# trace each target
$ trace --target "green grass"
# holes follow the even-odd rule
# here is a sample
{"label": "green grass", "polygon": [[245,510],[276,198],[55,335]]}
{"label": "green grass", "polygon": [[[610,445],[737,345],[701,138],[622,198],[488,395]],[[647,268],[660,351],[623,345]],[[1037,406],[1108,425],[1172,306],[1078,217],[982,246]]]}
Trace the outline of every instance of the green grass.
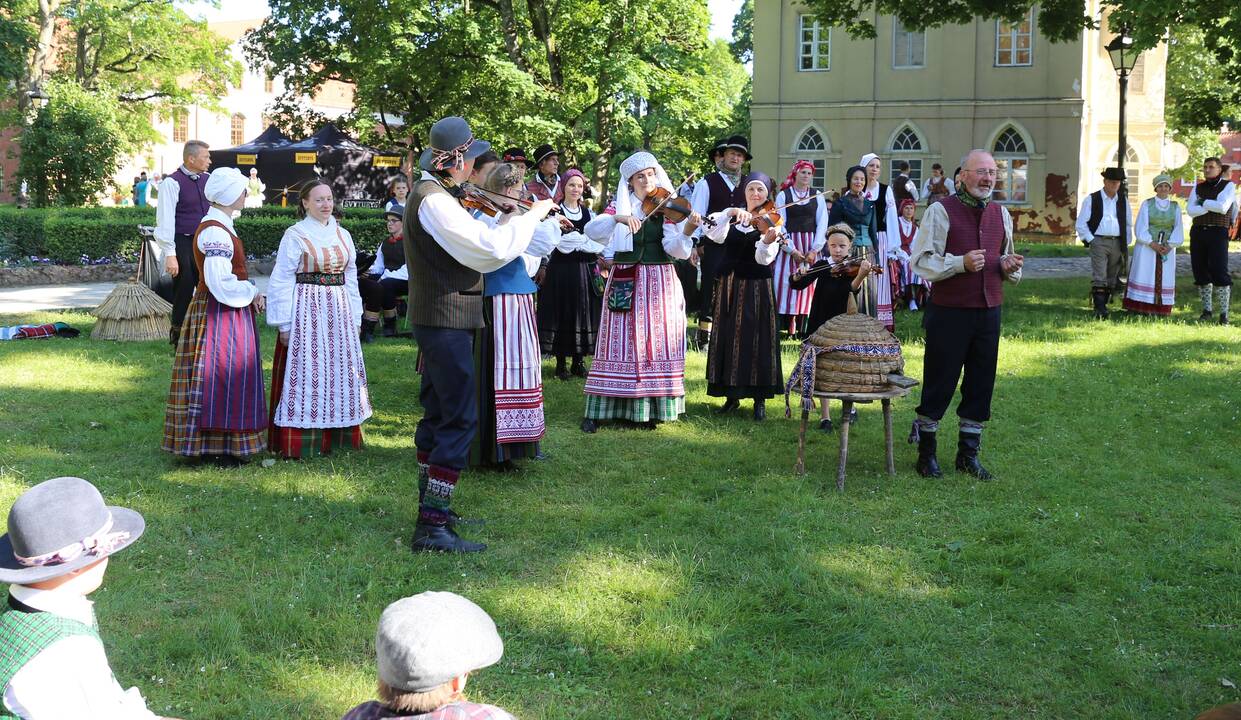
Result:
{"label": "green grass", "polygon": [[[862,405],[845,493],[832,490],[835,437],[812,436],[807,477],[792,475],[797,429],[772,406],[766,424],[709,414],[702,354],[691,354],[687,419],[651,432],[609,429],[587,436],[576,430],[583,405],[580,382],[546,381],[551,460],[510,475],[466,473],[458,492],[458,510],[487,519],[488,552],[472,557],[412,556],[405,547],[413,527],[415,462],[410,434],[418,414],[414,352],[407,342],[383,341],[365,350],[376,414],[366,427],[367,450],[328,459],[226,470],[182,468],[158,450],[171,359],[166,345],[54,340],[0,343],[0,507],[7,507],[22,489],[49,477],[74,473],[98,483],[109,500],[141,509],[149,524],[143,540],[117,557],[97,601],[113,665],[123,685],[139,685],[157,712],[193,718],[335,718],[374,691],[373,635],[378,614],[392,600],[430,588],[457,591],[479,602],[496,620],[507,645],[503,661],[470,681],[471,697],[505,706],[521,718],[1182,718],[1239,696],[1220,679],[1241,683],[1241,497],[1238,417],[1241,329],[1193,324],[1192,288],[1183,284],[1172,320],[1088,321],[1085,280],[1043,280],[1009,289],[993,422],[984,438],[983,460],[1000,478],[986,484],[951,472],[937,482],[914,476],[912,447],[899,443],[897,477],[885,475],[878,407]],[[921,377],[922,349],[916,317],[900,317],[909,375]],[[89,333],[89,315],[47,313],[0,322],[65,320]],[[898,436],[904,438],[916,392],[896,405]],[[951,466],[955,426],[949,415],[941,459]],[[797,349],[787,344],[785,371]]]}

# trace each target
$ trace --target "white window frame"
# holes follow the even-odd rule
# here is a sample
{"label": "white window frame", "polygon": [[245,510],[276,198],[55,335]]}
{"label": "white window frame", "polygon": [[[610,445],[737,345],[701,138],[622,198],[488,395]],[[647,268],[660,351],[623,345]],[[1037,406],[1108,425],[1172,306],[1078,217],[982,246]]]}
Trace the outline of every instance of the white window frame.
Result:
{"label": "white window frame", "polygon": [[[994,63],[995,67],[1031,67],[1034,63],[1033,55],[1035,23],[1033,6],[1025,19],[1029,26],[1029,32],[1023,33],[1018,30],[1019,24],[1009,26],[1004,30],[1005,23],[1001,20],[995,20],[995,46]],[[1016,62],[1018,47],[1018,41],[1022,38],[1027,38],[1029,45],[1029,61],[1024,63]],[[1011,43],[1008,51],[1011,55],[1012,62],[1003,63],[1000,59],[1000,38],[1006,34]]]}
{"label": "white window frame", "polygon": [[[892,67],[895,69],[924,69],[926,66],[926,31],[914,31],[905,29],[901,26],[899,18],[893,16]],[[897,55],[897,36],[903,34],[907,36],[907,43],[912,40],[912,36],[920,35],[922,39],[921,54],[921,62],[917,64],[902,64]],[[907,44],[907,54],[909,45]]]}
{"label": "white window frame", "polygon": [[[996,179],[996,188],[1000,186],[1001,176],[1004,180],[1003,184],[1005,199],[997,201],[1005,205],[1028,205],[1030,192],[1029,185],[1029,171],[1031,158],[1030,143],[1022,132],[1013,125],[1005,125],[996,136],[996,140],[991,145],[992,154],[996,161],[999,175]],[[1022,197],[1018,199],[1012,197],[1014,170],[1012,166],[1012,161],[1022,161],[1025,172],[1025,187]],[[1021,140],[1023,152],[1011,151],[1000,151],[996,149],[996,144],[1009,130]]]}
{"label": "white window frame", "polygon": [[[820,130],[812,125],[803,129],[798,136],[795,151],[799,159],[806,159],[814,165],[814,176],[812,180],[812,186],[817,190],[826,190],[826,162],[827,142]],[[803,147],[802,140],[812,131],[818,139],[819,147],[815,148]]]}
{"label": "white window frame", "polygon": [[[797,66],[798,72],[825,72],[830,71],[831,57],[831,27],[824,28],[820,25],[819,21],[809,14],[799,14],[797,46],[798,47]],[[819,49],[825,43],[827,47],[826,57],[821,56]],[[811,30],[812,38],[808,43],[804,38],[807,30]],[[803,61],[808,57],[811,61],[811,68],[803,67]],[[820,68],[820,59],[824,60]],[[807,45],[809,50],[807,54]]]}

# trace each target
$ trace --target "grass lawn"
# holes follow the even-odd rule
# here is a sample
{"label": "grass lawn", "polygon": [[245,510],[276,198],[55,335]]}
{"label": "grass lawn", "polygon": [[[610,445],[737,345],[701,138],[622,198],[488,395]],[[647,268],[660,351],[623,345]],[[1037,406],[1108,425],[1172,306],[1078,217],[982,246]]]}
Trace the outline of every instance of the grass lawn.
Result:
{"label": "grass lawn", "polygon": [[[563,718],[1188,718],[1210,705],[1241,699],[1231,683],[1241,684],[1241,329],[1194,324],[1193,289],[1183,277],[1173,320],[1089,321],[1085,279],[1029,281],[1009,290],[993,421],[981,457],[999,479],[985,484],[950,471],[938,482],[915,476],[913,447],[899,443],[897,478],[885,476],[879,407],[864,405],[852,438],[849,484],[843,495],[832,490],[835,437],[813,436],[806,477],[793,476],[796,428],[772,405],[767,423],[709,413],[721,401],[705,397],[703,354],[690,354],[686,420],[650,431],[608,429],[580,434],[581,382],[546,381],[551,460],[511,475],[466,473],[456,508],[490,522],[476,537],[492,547],[474,557],[414,556],[406,549],[415,516],[415,464],[411,435],[418,413],[413,349],[407,341],[383,341],[365,349],[376,416],[366,425],[366,451],[325,459],[228,470],[183,468],[158,450],[171,360],[166,344],[92,343],[88,314],[0,315],[0,324],[63,319],[83,329],[83,339],[0,342],[0,508],[37,481],[68,473],[99,484],[109,500],[144,512],[148,534],[116,558],[96,599],[113,665],[123,685],[138,684],[157,712],[188,718],[336,718],[374,692],[374,625],[387,602],[427,589],[455,590],[477,601],[494,616],[507,645],[503,661],[470,680],[469,696],[506,707],[523,720]],[[910,376],[921,377],[922,345],[917,315],[898,321]],[[916,404],[917,392],[896,405],[898,437],[904,438]],[[956,428],[950,410],[941,460],[951,468]],[[785,345],[786,374],[797,351]]]}

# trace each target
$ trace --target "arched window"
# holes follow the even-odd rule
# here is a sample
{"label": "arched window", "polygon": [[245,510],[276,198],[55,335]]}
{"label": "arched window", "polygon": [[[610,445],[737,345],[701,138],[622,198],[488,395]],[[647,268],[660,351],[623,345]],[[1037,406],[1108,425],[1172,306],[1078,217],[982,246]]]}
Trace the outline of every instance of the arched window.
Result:
{"label": "arched window", "polygon": [[[1128,188],[1131,192],[1140,189],[1139,183],[1140,179],[1140,166],[1141,162],[1139,157],[1132,145],[1126,146],[1125,163],[1125,169],[1127,184]],[[1118,149],[1112,155],[1112,165],[1115,166],[1119,165],[1119,154]]]}
{"label": "arched window", "polygon": [[998,175],[994,189],[993,196],[997,201],[1005,203],[1027,203],[1027,184],[1029,157],[1028,145],[1020,132],[1011,126],[1004,129],[997,137],[992,149],[998,167]]}
{"label": "arched window", "polygon": [[240,145],[245,142],[245,130],[244,126],[245,116],[239,113],[232,114],[231,123],[231,141],[234,146]]}
{"label": "arched window", "polygon": [[905,126],[893,138],[891,148],[893,156],[890,160],[890,177],[894,178],[901,174],[900,162],[908,163],[907,176],[913,181],[916,186],[921,186],[923,158],[916,156],[924,150],[920,137],[912,128]]}
{"label": "arched window", "polygon": [[824,190],[825,174],[825,158],[813,156],[826,153],[826,144],[821,134],[813,127],[808,127],[799,138],[796,148],[799,158],[807,155],[812,156],[806,158],[814,164],[814,174],[811,185],[817,190]]}

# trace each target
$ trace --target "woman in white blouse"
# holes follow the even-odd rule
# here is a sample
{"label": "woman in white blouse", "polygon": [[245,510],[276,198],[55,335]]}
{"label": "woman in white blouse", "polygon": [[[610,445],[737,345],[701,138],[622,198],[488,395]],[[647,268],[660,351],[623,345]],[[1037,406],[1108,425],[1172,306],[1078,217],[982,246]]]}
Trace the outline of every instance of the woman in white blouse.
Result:
{"label": "woman in white blouse", "polygon": [[1142,314],[1169,316],[1175,303],[1176,248],[1183,244],[1184,230],[1180,205],[1170,197],[1172,177],[1167,174],[1160,174],[1153,179],[1156,196],[1149,198],[1141,204],[1134,230],[1134,247],[1123,306],[1125,310]]}
{"label": "woman in white blouse", "polygon": [[350,234],[333,218],[333,192],[327,183],[316,178],[301,187],[299,213],[303,218],[285,232],[268,285],[268,324],[280,329],[273,365],[272,386],[272,423],[269,443],[273,451],[289,459],[330,453],[334,447],[361,448],[361,423],[372,415],[359,335],[363,305],[358,291],[355,248]]}

